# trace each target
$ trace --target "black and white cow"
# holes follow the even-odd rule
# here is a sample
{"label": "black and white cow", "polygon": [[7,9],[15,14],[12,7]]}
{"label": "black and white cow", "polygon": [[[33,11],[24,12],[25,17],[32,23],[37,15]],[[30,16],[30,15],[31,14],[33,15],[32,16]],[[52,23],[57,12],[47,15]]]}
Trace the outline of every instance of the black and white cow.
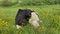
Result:
{"label": "black and white cow", "polygon": [[39,25],[38,21],[39,21],[38,15],[33,11],[28,9],[19,9],[15,19],[17,29],[22,28],[22,26],[24,26],[30,23],[34,28],[37,28]]}

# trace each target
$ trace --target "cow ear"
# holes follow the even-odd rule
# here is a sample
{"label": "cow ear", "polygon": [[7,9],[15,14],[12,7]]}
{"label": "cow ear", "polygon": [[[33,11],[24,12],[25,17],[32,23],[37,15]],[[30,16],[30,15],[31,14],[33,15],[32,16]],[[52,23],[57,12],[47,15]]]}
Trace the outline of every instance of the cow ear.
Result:
{"label": "cow ear", "polygon": [[18,12],[19,13],[23,10],[21,9],[19,9]]}
{"label": "cow ear", "polygon": [[22,11],[22,9],[19,9],[19,11]]}

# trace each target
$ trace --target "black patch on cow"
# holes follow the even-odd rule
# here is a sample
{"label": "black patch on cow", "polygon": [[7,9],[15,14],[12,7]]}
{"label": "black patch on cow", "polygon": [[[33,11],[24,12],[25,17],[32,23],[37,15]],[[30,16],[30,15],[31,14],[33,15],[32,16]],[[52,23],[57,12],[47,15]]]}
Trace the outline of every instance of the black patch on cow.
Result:
{"label": "black patch on cow", "polygon": [[16,25],[20,25],[20,26],[24,25],[23,26],[28,24],[29,22],[30,16],[31,18],[31,13],[35,11],[28,10],[30,9],[26,9],[22,10],[24,9],[19,9],[15,19]]}

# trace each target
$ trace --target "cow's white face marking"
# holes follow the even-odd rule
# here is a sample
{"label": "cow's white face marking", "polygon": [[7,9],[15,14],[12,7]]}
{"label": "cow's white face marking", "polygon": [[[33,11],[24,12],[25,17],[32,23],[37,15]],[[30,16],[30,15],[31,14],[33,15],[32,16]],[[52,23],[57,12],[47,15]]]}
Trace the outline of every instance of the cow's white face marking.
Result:
{"label": "cow's white face marking", "polygon": [[35,27],[33,28],[37,28],[39,26],[38,22],[39,20],[38,15],[34,12],[31,13],[31,18],[29,19],[29,23]]}
{"label": "cow's white face marking", "polygon": [[21,26],[17,25],[16,24],[17,29],[22,28]]}

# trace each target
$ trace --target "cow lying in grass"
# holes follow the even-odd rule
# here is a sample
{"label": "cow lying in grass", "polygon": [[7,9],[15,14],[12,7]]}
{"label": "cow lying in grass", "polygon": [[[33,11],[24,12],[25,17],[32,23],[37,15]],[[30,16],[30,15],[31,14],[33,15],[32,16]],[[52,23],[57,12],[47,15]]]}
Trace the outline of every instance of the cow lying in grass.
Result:
{"label": "cow lying in grass", "polygon": [[19,9],[15,19],[17,29],[22,28],[22,26],[24,26],[28,24],[29,22],[34,28],[38,28],[39,26],[39,22],[38,24],[39,19],[37,14],[35,12],[28,9]]}

